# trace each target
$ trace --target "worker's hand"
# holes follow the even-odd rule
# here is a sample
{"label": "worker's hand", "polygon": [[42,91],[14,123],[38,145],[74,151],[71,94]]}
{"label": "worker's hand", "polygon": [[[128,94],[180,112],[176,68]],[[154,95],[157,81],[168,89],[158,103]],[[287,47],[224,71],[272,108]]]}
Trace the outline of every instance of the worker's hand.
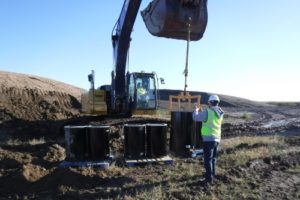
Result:
{"label": "worker's hand", "polygon": [[199,104],[195,103],[194,106],[195,111],[197,112],[202,111],[202,110]]}

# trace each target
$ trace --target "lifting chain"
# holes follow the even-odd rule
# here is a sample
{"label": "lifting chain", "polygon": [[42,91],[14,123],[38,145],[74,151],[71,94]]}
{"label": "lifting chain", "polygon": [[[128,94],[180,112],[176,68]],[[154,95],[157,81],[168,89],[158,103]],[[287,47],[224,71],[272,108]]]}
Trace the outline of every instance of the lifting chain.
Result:
{"label": "lifting chain", "polygon": [[188,87],[187,83],[188,71],[188,67],[189,51],[190,36],[191,30],[191,21],[192,21],[190,17],[189,17],[187,25],[188,26],[187,41],[186,54],[186,58],[185,69],[183,73],[185,77],[184,93],[185,96],[186,93],[186,88]]}
{"label": "lifting chain", "polygon": [[[193,109],[192,104],[193,102],[200,106],[200,101],[201,97],[200,95],[192,96],[186,91],[188,84],[187,86],[188,68],[189,50],[190,37],[191,31],[191,24],[192,20],[190,16],[188,19],[187,27],[188,26],[187,40],[186,55],[186,59],[185,68],[183,73],[185,77],[185,80],[184,91],[179,94],[178,96],[172,95],[169,96],[169,110],[172,111],[174,110],[173,103],[174,100],[178,102],[177,103],[178,107],[174,109],[176,110],[184,110],[188,109],[189,110]],[[181,104],[182,101],[186,102],[185,104]]]}

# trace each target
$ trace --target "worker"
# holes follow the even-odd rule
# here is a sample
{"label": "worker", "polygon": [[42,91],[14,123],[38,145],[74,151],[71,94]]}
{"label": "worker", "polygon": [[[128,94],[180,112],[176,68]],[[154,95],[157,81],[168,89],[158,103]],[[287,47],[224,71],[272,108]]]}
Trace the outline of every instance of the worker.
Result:
{"label": "worker", "polygon": [[149,98],[148,95],[147,91],[144,87],[143,88],[141,83],[138,83],[137,88],[137,99],[138,103],[137,101],[138,106],[143,107],[147,107],[148,105]]}
{"label": "worker", "polygon": [[201,134],[203,141],[204,163],[205,171],[205,185],[207,186],[212,184],[215,176],[216,170],[215,172],[216,165],[217,153],[217,149],[221,139],[221,126],[224,112],[219,106],[220,100],[217,95],[211,95],[208,100],[208,108],[204,110],[196,104],[195,109],[193,113],[193,120],[202,122]]}
{"label": "worker", "polygon": [[143,87],[142,87],[141,83],[138,83],[137,88],[137,92],[139,96],[145,95],[146,93],[146,89]]}

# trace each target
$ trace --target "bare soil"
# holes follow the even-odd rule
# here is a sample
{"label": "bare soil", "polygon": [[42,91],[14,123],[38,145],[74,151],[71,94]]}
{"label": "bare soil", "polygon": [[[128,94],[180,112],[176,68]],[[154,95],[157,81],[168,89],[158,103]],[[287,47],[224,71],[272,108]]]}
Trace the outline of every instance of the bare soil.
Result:
{"label": "bare soil", "polygon": [[[131,168],[126,167],[122,156],[124,139],[122,129],[123,123],[162,122],[170,125],[170,120],[165,118],[151,118],[137,117],[130,118],[92,117],[80,115],[80,96],[83,90],[63,83],[35,76],[5,72],[0,73],[0,199],[300,199],[300,192],[300,146],[300,103],[269,103],[255,102],[239,98],[221,95],[222,106],[226,113],[223,125],[223,140],[220,147],[216,181],[213,186],[206,188],[203,184],[203,177],[204,173],[202,156],[195,158],[173,156],[173,166],[162,163],[141,165]],[[105,169],[87,167],[75,168],[77,167],[62,168],[58,166],[66,157],[63,126],[67,124],[98,124],[111,126],[110,139],[111,152],[116,156],[109,168]],[[161,94],[162,99],[161,103],[162,109],[167,108],[167,96],[179,91],[163,90]],[[192,94],[201,94],[203,106],[207,100],[208,94],[195,92]],[[231,141],[239,141],[234,147]]]}

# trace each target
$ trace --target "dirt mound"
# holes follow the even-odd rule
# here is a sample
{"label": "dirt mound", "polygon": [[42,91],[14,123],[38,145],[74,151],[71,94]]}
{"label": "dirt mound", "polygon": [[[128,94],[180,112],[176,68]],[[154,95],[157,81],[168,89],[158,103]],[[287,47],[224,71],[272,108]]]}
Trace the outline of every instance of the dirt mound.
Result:
{"label": "dirt mound", "polygon": [[20,119],[28,121],[45,120],[58,120],[70,118],[79,115],[81,105],[80,102],[80,96],[84,90],[79,88],[60,82],[36,76],[0,71],[0,121],[6,121]]}

